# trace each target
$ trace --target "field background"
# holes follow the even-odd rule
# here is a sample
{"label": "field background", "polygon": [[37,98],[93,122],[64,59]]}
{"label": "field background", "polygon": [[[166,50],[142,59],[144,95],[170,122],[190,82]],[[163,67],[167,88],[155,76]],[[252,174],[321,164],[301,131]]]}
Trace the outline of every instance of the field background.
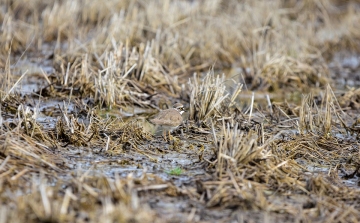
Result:
{"label": "field background", "polygon": [[[356,0],[162,0],[108,1],[80,0],[45,1],[35,0],[0,0],[0,222],[154,222],[360,222],[360,216],[360,160],[359,143],[360,121],[358,114],[360,107],[360,2]],[[176,102],[184,103],[186,111],[183,123],[166,142],[148,120],[159,111],[170,107]]]}

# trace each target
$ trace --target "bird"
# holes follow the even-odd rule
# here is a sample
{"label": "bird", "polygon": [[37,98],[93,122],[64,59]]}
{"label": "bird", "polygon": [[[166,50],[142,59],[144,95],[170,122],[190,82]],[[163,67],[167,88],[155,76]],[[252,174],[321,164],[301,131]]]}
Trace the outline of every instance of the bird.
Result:
{"label": "bird", "polygon": [[184,111],[184,106],[180,103],[175,103],[172,108],[160,111],[153,119],[149,119],[151,120],[149,121],[157,126],[161,126],[163,130],[163,136],[165,140],[166,141],[167,141],[166,136],[167,131],[170,139],[170,133],[178,127],[183,122],[183,118],[182,115]]}

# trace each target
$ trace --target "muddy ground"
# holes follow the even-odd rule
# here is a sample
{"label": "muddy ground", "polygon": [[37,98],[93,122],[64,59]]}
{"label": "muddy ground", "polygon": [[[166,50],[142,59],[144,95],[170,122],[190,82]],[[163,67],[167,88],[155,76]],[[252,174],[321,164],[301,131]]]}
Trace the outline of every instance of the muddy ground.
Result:
{"label": "muddy ground", "polygon": [[[87,1],[15,1],[2,1],[0,6],[1,34],[0,71],[1,123],[0,132],[0,222],[272,222],[360,222],[360,154],[359,150],[360,66],[359,1],[216,1]],[[171,107],[176,101],[185,105],[184,121],[168,140],[163,139],[162,130],[148,121],[160,111]]]}

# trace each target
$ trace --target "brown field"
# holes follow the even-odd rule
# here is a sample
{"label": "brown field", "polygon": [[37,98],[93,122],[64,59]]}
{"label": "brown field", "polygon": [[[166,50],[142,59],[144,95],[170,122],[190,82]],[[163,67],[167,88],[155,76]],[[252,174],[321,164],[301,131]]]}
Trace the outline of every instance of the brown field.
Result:
{"label": "brown field", "polygon": [[[35,0],[0,0],[0,223],[13,222],[260,222],[360,222],[360,116],[360,1],[356,0],[140,0],[108,1],[80,0],[45,1]],[[183,122],[166,141],[161,135],[161,130],[148,121],[159,111],[172,107],[175,102],[183,103],[186,109]]]}

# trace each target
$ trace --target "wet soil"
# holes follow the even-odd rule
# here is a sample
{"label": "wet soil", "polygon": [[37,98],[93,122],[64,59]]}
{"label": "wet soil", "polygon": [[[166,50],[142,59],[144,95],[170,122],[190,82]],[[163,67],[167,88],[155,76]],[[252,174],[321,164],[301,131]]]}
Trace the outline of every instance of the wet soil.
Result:
{"label": "wet soil", "polygon": [[[148,118],[158,111],[139,108],[133,108],[126,112],[117,110],[97,111],[104,117],[111,117],[137,123],[154,136],[137,147],[130,145],[124,147],[122,152],[107,151],[94,145],[83,146],[66,145],[61,150],[61,156],[66,162],[68,169],[59,175],[60,179],[66,181],[71,179],[70,175],[98,175],[113,179],[117,177],[125,178],[130,175],[135,178],[140,178],[145,174],[149,174],[163,181],[154,187],[138,187],[138,192],[142,203],[146,203],[156,214],[158,218],[166,222],[285,222],[298,221],[302,218],[297,219],[288,214],[289,210],[271,212],[260,210],[246,210],[237,205],[224,206],[208,206],[199,182],[210,182],[214,177],[214,171],[208,168],[215,157],[211,133],[206,131],[201,133],[192,132],[185,123],[173,133],[171,140],[165,141],[161,135],[161,131],[156,131],[152,124],[148,122]],[[27,105],[33,112],[37,110],[36,120],[45,130],[54,129],[58,118],[62,116],[62,112],[59,108],[66,109],[68,114],[77,115],[79,111],[76,105],[69,101],[53,98],[37,97],[37,93],[47,82],[38,76],[30,74],[22,81],[17,90],[25,96]],[[286,197],[276,195],[276,191],[270,191],[268,196],[272,201],[273,205],[282,206],[288,204],[293,207],[299,206],[301,210],[311,210],[316,201],[300,194],[293,194]],[[354,187],[360,190],[358,173],[349,178],[353,169],[344,167],[337,171],[342,180],[333,184],[339,187]],[[298,159],[296,161],[308,169],[305,173],[308,177],[325,176],[330,172],[329,165],[321,166]],[[287,95],[285,100],[282,95],[271,94],[270,98],[272,102],[288,100],[296,104],[300,103],[298,93],[294,92],[298,96]],[[258,108],[267,108],[268,103],[267,94],[256,93],[255,100]],[[252,95],[250,91],[241,95],[242,107],[246,108],[250,103]],[[297,130],[287,128],[286,132],[290,134],[297,134]],[[11,122],[17,117],[5,118],[3,122]],[[79,117],[80,122],[89,123],[88,119]],[[170,172],[176,168],[180,169],[179,173]],[[350,82],[356,84],[357,76]],[[350,136],[353,140],[357,140]]]}

